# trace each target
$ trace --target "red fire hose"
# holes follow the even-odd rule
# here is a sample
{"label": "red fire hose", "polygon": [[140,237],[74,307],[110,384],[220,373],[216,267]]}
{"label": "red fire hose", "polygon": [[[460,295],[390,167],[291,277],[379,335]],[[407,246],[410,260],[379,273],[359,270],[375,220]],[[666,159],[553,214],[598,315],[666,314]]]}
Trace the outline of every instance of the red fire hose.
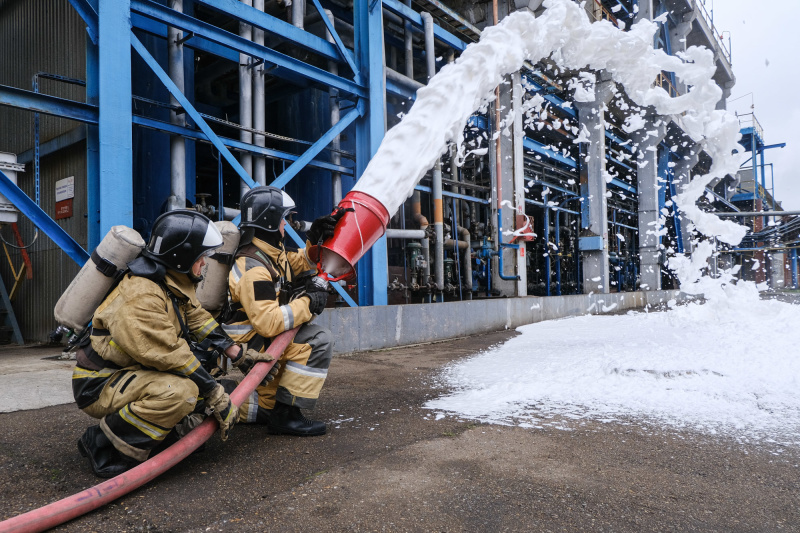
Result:
{"label": "red fire hose", "polygon": [[[126,494],[152,480],[172,467],[188,456],[216,432],[218,424],[214,417],[208,417],[205,421],[180,440],[161,453],[133,468],[109,480],[77,494],[7,520],[0,522],[0,533],[40,532],[61,524],[102,506]],[[238,406],[251,394],[275,364],[275,361],[267,363],[257,363],[230,395],[232,403]],[[266,351],[277,360],[292,341],[299,328],[294,328],[275,337]]]}

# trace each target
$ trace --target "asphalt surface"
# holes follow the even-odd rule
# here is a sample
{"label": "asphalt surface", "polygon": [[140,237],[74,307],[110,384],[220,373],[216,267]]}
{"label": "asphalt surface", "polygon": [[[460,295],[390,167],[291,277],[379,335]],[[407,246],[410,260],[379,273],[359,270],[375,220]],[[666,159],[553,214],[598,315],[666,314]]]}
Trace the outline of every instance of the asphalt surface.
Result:
{"label": "asphalt surface", "polygon": [[[204,452],[193,455],[155,481],[109,505],[57,528],[67,532],[166,531],[426,531],[631,531],[800,531],[800,450],[747,447],[728,440],[629,423],[587,423],[572,430],[512,428],[436,417],[421,407],[427,399],[442,392],[434,376],[447,363],[461,359],[513,336],[511,331],[442,343],[337,357],[314,417],[330,422],[327,436],[306,439],[267,435],[263,427],[238,425],[227,443],[213,437]],[[93,420],[70,404],[0,415],[0,520],[80,492],[98,482],[76,450],[75,442]]]}

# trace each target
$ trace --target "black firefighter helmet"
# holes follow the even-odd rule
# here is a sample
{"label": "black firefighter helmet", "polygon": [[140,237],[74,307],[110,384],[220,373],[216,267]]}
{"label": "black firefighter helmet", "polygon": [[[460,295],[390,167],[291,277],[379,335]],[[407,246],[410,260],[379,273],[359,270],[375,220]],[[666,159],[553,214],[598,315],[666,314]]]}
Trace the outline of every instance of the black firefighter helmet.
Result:
{"label": "black firefighter helmet", "polygon": [[219,230],[210,219],[198,212],[189,210],[175,210],[163,214],[157,218],[153,225],[150,240],[142,255],[164,265],[169,269],[182,273],[189,273],[194,263],[203,255],[209,255],[217,248],[223,244],[223,238]]}
{"label": "black firefighter helmet", "polygon": [[295,212],[296,205],[290,196],[279,188],[271,186],[257,186],[245,193],[241,200],[241,214],[240,229],[252,228],[270,232],[279,232],[281,220],[289,214]]}

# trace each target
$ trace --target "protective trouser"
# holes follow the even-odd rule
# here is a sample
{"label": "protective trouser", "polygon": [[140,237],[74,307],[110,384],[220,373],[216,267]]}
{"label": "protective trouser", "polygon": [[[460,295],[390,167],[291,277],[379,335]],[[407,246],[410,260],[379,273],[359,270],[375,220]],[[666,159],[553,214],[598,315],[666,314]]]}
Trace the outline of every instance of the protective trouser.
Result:
{"label": "protective trouser", "polygon": [[281,368],[274,380],[257,388],[240,406],[240,422],[251,423],[256,422],[257,408],[272,409],[275,405],[275,401],[303,409],[312,409],[315,405],[326,378],[333,354],[333,343],[330,331],[318,325],[307,323],[301,326],[293,341],[287,348],[280,359]]}
{"label": "protective trouser", "polygon": [[147,459],[152,449],[159,445],[175,426],[185,417],[194,411],[198,398],[198,386],[188,378],[159,371],[143,370],[137,367],[130,367],[116,371],[103,388],[97,401],[83,408],[84,412],[95,418],[101,419],[100,428],[119,452],[138,461],[143,461]]}

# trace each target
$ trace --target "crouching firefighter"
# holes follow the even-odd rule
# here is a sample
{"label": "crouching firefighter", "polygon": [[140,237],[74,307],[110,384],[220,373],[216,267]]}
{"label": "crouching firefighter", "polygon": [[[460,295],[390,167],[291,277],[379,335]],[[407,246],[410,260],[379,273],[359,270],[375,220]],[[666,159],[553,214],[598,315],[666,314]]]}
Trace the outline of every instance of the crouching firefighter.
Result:
{"label": "crouching firefighter", "polygon": [[[333,344],[329,330],[311,323],[314,316],[322,313],[328,300],[327,283],[319,283],[316,266],[308,260],[304,250],[287,251],[283,244],[287,214],[294,213],[295,203],[283,190],[271,186],[257,186],[242,196],[240,228],[242,235],[229,276],[229,288],[232,312],[223,327],[237,342],[246,343],[250,349],[264,350],[276,335],[301,325],[293,341],[282,355],[280,369],[273,381],[260,386],[240,408],[240,419],[244,422],[265,424],[269,433],[302,436],[316,436],[326,434],[325,422],[310,420],[304,416],[301,409],[313,409],[327,376],[332,357]],[[325,216],[315,220],[307,235],[313,243],[331,236],[340,214]]]}
{"label": "crouching firefighter", "polygon": [[212,222],[198,212],[180,210],[166,213],[155,220],[150,240],[140,255],[128,264],[127,272],[94,313],[90,335],[80,346],[72,380],[74,396],[79,408],[101,422],[88,428],[78,442],[79,452],[89,459],[94,473],[100,477],[113,477],[146,460],[154,449],[182,436],[201,421],[204,415],[213,414],[219,422],[222,440],[226,440],[229,432],[238,419],[238,412],[222,385],[217,383],[208,370],[225,357],[239,365],[271,360],[271,356],[253,351],[246,352],[229,337],[197,300],[195,290],[206,257],[223,243],[222,235]]}

